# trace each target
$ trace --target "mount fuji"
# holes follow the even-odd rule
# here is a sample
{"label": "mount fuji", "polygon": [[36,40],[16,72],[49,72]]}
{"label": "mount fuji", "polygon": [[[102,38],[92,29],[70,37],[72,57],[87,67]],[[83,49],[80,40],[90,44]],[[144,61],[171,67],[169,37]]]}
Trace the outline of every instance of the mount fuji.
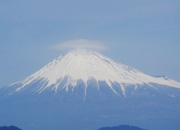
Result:
{"label": "mount fuji", "polygon": [[41,129],[46,130],[52,129],[57,130],[61,129],[66,130],[95,130],[101,127],[118,125],[123,124],[128,124],[142,127],[151,130],[167,130],[171,129],[176,130],[180,130],[180,83],[166,77],[154,77],[143,73],[133,68],[114,61],[107,57],[106,57],[95,51],[87,49],[75,49],[63,56],[58,57],[38,71],[21,81],[12,84],[6,87],[0,89],[0,119],[1,125],[15,125],[25,129],[30,129],[37,130]]}

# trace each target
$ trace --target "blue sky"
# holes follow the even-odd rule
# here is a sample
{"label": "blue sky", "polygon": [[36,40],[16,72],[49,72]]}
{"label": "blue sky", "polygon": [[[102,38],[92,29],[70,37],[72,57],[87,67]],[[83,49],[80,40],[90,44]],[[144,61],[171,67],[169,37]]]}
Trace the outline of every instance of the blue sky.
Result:
{"label": "blue sky", "polygon": [[180,15],[179,0],[152,0],[148,1],[142,0],[93,0],[89,1],[79,0],[53,0],[49,1],[45,0],[33,0],[29,1],[19,0],[5,0],[0,2],[0,86],[7,85],[16,81],[21,80],[38,70],[53,59],[66,52],[63,51],[56,51],[50,48],[55,45],[61,43],[71,40],[84,39],[96,41],[103,43],[107,47],[107,51],[104,51],[103,54],[115,60],[124,64],[129,65],[147,74],[154,75],[165,75],[180,82]]}

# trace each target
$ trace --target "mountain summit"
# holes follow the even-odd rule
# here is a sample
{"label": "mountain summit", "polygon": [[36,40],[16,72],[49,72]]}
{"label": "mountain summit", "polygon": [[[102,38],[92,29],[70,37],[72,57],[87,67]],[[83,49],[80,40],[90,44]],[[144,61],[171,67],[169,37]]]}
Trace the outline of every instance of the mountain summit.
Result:
{"label": "mountain summit", "polygon": [[119,94],[118,93],[115,88],[115,86],[120,88],[124,96],[126,95],[126,86],[133,85],[136,89],[140,85],[148,85],[149,87],[153,87],[153,84],[165,85],[171,87],[180,88],[180,83],[170,79],[162,77],[153,77],[143,73],[133,68],[116,62],[104,56],[97,52],[85,49],[77,49],[71,51],[65,55],[57,58],[35,73],[28,77],[24,80],[16,83],[18,87],[17,87],[16,91],[21,91],[27,87],[32,86],[38,82],[42,83],[36,88],[36,92],[40,93],[49,88],[56,92],[59,90],[65,89],[67,91],[71,90],[73,91],[75,87],[77,87],[80,82],[84,84],[85,92],[86,96],[86,90],[90,82],[94,81],[97,89],[99,90],[100,86],[99,85],[100,82],[105,82],[108,88],[109,87],[115,94]]}

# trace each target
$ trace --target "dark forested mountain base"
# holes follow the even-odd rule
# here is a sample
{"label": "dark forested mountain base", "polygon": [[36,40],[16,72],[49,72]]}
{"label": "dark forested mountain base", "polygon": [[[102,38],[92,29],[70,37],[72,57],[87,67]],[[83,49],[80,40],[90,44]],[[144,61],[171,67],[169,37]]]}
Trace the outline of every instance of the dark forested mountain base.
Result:
{"label": "dark forested mountain base", "polygon": [[21,129],[14,126],[0,126],[0,130],[21,130]]}
{"label": "dark forested mountain base", "polygon": [[146,130],[148,129],[143,129],[135,126],[123,125],[119,125],[121,126],[108,127],[104,127],[97,129],[100,130]]}

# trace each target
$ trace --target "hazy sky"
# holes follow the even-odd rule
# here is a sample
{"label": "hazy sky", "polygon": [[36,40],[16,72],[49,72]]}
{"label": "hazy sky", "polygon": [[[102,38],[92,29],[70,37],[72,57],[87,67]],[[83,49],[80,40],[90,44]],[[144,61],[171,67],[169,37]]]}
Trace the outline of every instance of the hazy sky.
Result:
{"label": "hazy sky", "polygon": [[108,48],[102,53],[105,55],[117,61],[135,68],[147,74],[154,75],[165,75],[180,82],[180,0],[88,0],[35,0],[1,0],[0,3],[0,86],[7,85],[16,81],[21,80],[38,70],[53,59],[66,52],[60,50],[58,51],[51,48],[57,44],[64,43],[71,40],[85,39],[99,42]]}

